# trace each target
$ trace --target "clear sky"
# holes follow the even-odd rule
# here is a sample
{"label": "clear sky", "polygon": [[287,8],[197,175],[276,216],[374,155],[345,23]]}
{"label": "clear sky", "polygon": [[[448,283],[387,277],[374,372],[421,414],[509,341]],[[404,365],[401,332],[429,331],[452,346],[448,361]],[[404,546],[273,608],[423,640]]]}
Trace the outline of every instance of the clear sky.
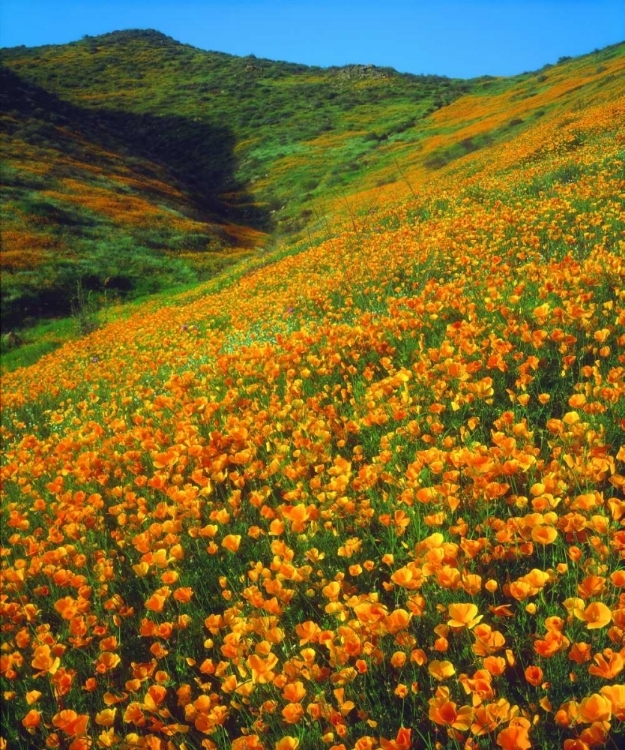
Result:
{"label": "clear sky", "polygon": [[119,29],[153,28],[184,42],[203,49],[325,66],[358,63],[391,66],[402,72],[445,74],[450,76],[507,75],[533,70],[566,55],[575,56],[625,39],[625,0],[419,0],[0,0],[0,46],[59,44]]}

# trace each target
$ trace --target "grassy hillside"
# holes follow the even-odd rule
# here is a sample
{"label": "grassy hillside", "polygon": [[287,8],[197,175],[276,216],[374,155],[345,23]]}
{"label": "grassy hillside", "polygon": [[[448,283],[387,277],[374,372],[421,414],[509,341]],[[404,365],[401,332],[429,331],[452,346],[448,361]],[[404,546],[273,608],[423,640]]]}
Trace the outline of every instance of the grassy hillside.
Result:
{"label": "grassy hillside", "polygon": [[234,257],[233,248],[250,248],[263,243],[264,233],[239,222],[247,220],[240,206],[228,207],[218,196],[224,185],[220,177],[212,175],[211,190],[200,191],[188,178],[141,144],[141,136],[128,116],[125,130],[117,125],[116,118],[75,106],[20,78],[7,68],[0,68],[3,142],[2,155],[3,274],[2,313],[6,326],[12,326],[29,316],[68,314],[78,279],[86,288],[110,293],[145,292],[183,282],[197,281],[197,272],[214,272]]}
{"label": "grassy hillside", "polygon": [[623,205],[625,99],[622,89],[624,54],[619,47],[513,81],[494,81],[430,115],[422,142],[389,145],[388,179],[394,154],[405,148],[397,184],[326,198],[345,208],[347,223],[251,259],[166,303],[155,300],[3,379],[1,671],[5,746],[265,750],[370,750],[621,747],[625,739],[625,502],[625,257]]}
{"label": "grassy hillside", "polygon": [[486,146],[511,139],[551,111],[592,104],[595,99],[619,91],[623,54],[620,46],[510,79],[452,80],[433,75],[417,76],[365,65],[325,69],[201,51],[153,31],[116,32],[66,45],[2,50],[3,206],[3,261],[2,316],[7,329],[53,315],[66,315],[86,297],[95,304],[205,279],[277,238],[317,235],[341,217],[353,223],[357,212],[375,210],[378,201],[398,196],[429,180],[430,175]]}
{"label": "grassy hillside", "polygon": [[[309,164],[306,172],[297,169],[290,180],[274,179],[271,189],[263,184],[255,191],[259,200],[279,210],[284,203],[294,202],[293,210],[301,206],[302,189],[313,194],[318,186],[354,180],[354,173],[364,166],[358,159],[375,149],[379,143],[414,126],[421,117],[450,102],[472,87],[469,82],[434,76],[416,76],[364,65],[326,69],[198,50],[153,31],[115,32],[67,45],[3,50],[3,62],[24,78],[76,104],[101,111],[184,119],[171,128],[166,121],[156,134],[148,119],[141,140],[148,143],[157,136],[162,142],[159,151],[164,159],[172,159],[184,173],[193,172],[195,177],[210,184],[216,161],[231,151],[228,135],[233,135],[236,160],[233,170],[244,184],[254,184],[272,174],[275,162],[285,157],[314,152],[312,140],[326,133],[342,136],[347,142],[322,164]],[[172,156],[172,145],[189,140],[183,129],[196,122],[218,129],[217,133]],[[296,216],[294,210],[285,212],[283,218]],[[219,132],[225,126],[229,133]]]}
{"label": "grassy hillside", "polygon": [[[6,286],[3,290],[3,316],[8,327],[17,325],[26,318],[69,312],[78,282],[102,296],[146,291],[205,278],[252,249],[267,244],[268,232],[292,232],[310,221],[311,207],[303,208],[315,191],[325,194],[329,186],[353,182],[368,160],[362,158],[395,132],[403,132],[431,110],[456,98],[469,84],[435,76],[417,77],[366,66],[327,70],[206,52],[184,45],[156,32],[119,32],[67,45],[31,49],[17,48],[2,51],[5,196],[3,206]],[[317,145],[307,143],[321,133],[331,133],[344,141],[334,153],[312,158]],[[300,166],[285,171],[283,158],[300,153]]]}

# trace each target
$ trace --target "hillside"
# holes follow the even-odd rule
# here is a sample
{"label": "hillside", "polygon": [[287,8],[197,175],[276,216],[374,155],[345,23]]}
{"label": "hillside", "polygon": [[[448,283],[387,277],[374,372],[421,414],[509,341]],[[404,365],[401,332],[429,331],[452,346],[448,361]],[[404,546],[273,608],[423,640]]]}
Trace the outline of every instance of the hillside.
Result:
{"label": "hillside", "polygon": [[[199,50],[152,31],[117,32],[67,45],[3,51],[3,63],[28,80],[78,105],[101,111],[184,118],[186,127],[192,128],[192,123],[203,123],[218,128],[216,135],[173,158],[183,173],[193,169],[198,180],[211,183],[215,160],[230,151],[226,133],[226,148],[222,148],[220,127],[226,127],[234,138],[236,161],[234,171],[244,184],[254,184],[268,176],[275,189],[261,185],[257,190],[258,199],[280,209],[281,201],[297,201],[303,188],[313,195],[317,185],[328,179],[333,184],[354,179],[353,173],[367,164],[348,165],[384,140],[409,129],[424,115],[450,102],[472,87],[469,82],[434,76],[416,76],[364,65],[325,69]],[[311,164],[305,173],[297,169],[289,182],[271,175],[275,162],[285,157],[314,153],[314,139],[327,133],[344,137],[349,143],[348,154],[339,149],[323,164]],[[148,120],[141,139],[148,142],[158,136],[162,141],[159,150],[164,159],[171,159],[171,146],[189,140],[180,126],[159,128],[157,135]]]}
{"label": "hillside", "polygon": [[199,50],[152,31],[126,31],[57,46],[2,49],[3,201],[3,261],[2,315],[7,330],[44,317],[70,314],[82,288],[103,302],[202,280],[281,238],[323,233],[341,216],[353,222],[355,212],[373,209],[383,194],[398,195],[429,179],[428,175],[485,146],[510,139],[551,110],[591,104],[596,97],[618,89],[622,47],[611,48],[540,72],[507,79],[453,80],[433,75],[414,76],[363,64],[325,69]]}
{"label": "hillside", "polygon": [[168,300],[154,300],[2,379],[2,500],[0,508],[3,723],[5,746],[250,750],[466,750],[619,747],[625,742],[625,501],[625,216],[623,210],[625,111],[622,45],[512,81],[489,81],[428,116],[419,142],[392,142],[375,179],[400,177],[377,189],[364,183],[334,200],[347,219],[243,261],[220,276]]}
{"label": "hillside", "polygon": [[148,292],[161,287],[197,279],[192,270],[203,262],[217,260],[221,266],[234,256],[224,251],[235,245],[245,246],[244,234],[262,237],[261,233],[227,223],[226,213],[217,196],[199,195],[172,170],[147,155],[104,118],[63,101],[2,68],[0,72],[3,140],[2,159],[2,268],[3,272],[2,317],[8,329],[29,316],[68,314],[78,278],[88,289],[105,289],[112,294],[133,290]]}

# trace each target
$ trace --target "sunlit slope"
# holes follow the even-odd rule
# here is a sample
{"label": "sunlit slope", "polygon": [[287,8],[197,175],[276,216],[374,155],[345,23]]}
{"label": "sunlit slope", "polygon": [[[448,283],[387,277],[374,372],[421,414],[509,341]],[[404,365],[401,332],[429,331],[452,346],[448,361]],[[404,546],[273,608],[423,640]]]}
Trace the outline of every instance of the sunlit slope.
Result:
{"label": "sunlit slope", "polygon": [[[486,168],[491,174],[521,163],[515,154],[518,148],[526,169],[540,156],[549,156],[550,151],[569,151],[573,159],[578,145],[575,131],[576,113],[590,109],[595,105],[620,99],[625,79],[625,45],[619,44],[591,54],[510,79],[493,79],[479,83],[471,92],[430,115],[414,130],[387,147],[388,152],[372,172],[349,192],[344,190],[320,201],[316,207],[317,213],[330,208],[356,211],[374,207],[381,200],[412,195],[416,191],[427,190],[433,176],[451,175],[466,180],[476,170],[482,179]],[[510,147],[491,156],[490,149],[508,141]],[[319,139],[319,153],[328,149],[328,143]],[[559,132],[567,129],[569,141],[565,143]]]}
{"label": "sunlit slope", "polygon": [[[90,38],[69,45],[3,50],[2,61],[25,78],[78,105],[117,114],[120,127],[126,127],[121,113],[133,114],[132,130],[139,132],[145,145],[150,146],[184,173],[191,169],[197,182],[210,182],[218,173],[222,191],[236,202],[243,185],[274,218],[280,231],[301,230],[327,202],[367,189],[404,181],[406,169],[416,169],[421,177],[492,143],[512,138],[542,117],[576,104],[583,107],[622,89],[624,49],[623,44],[507,79],[484,78],[465,81],[441,77],[399,74],[392,69],[361,65],[327,69],[203,51],[177,42],[154,31],[128,31]],[[260,211],[250,223],[267,221]],[[186,129],[206,129],[201,138]],[[161,123],[155,126],[149,115],[157,115]],[[190,138],[192,148],[180,148]]]}
{"label": "sunlit slope", "polygon": [[624,633],[625,273],[623,162],[625,99],[620,93],[528,123],[524,132],[435,171],[407,199],[355,214],[349,230],[329,235],[307,249],[286,246],[162,307],[153,304],[3,379],[2,613],[3,623],[2,681],[6,746],[186,748],[384,750],[449,747],[582,749],[625,739]]}

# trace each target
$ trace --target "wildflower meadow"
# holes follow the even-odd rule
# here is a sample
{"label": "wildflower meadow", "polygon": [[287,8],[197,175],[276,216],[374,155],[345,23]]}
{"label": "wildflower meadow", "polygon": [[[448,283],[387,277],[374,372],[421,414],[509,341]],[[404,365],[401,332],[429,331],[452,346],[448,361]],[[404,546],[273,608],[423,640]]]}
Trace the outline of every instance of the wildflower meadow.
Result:
{"label": "wildflower meadow", "polygon": [[[625,743],[625,191],[625,97],[599,94],[581,106],[557,107],[512,138],[471,152],[437,170],[405,172],[404,194],[370,203],[372,189],[353,199],[347,219],[295,244],[245,261],[217,278],[163,303],[149,302],[2,379],[1,672],[3,702],[0,748],[195,750],[344,750],[613,748]],[[623,76],[622,54],[610,74]]]}

